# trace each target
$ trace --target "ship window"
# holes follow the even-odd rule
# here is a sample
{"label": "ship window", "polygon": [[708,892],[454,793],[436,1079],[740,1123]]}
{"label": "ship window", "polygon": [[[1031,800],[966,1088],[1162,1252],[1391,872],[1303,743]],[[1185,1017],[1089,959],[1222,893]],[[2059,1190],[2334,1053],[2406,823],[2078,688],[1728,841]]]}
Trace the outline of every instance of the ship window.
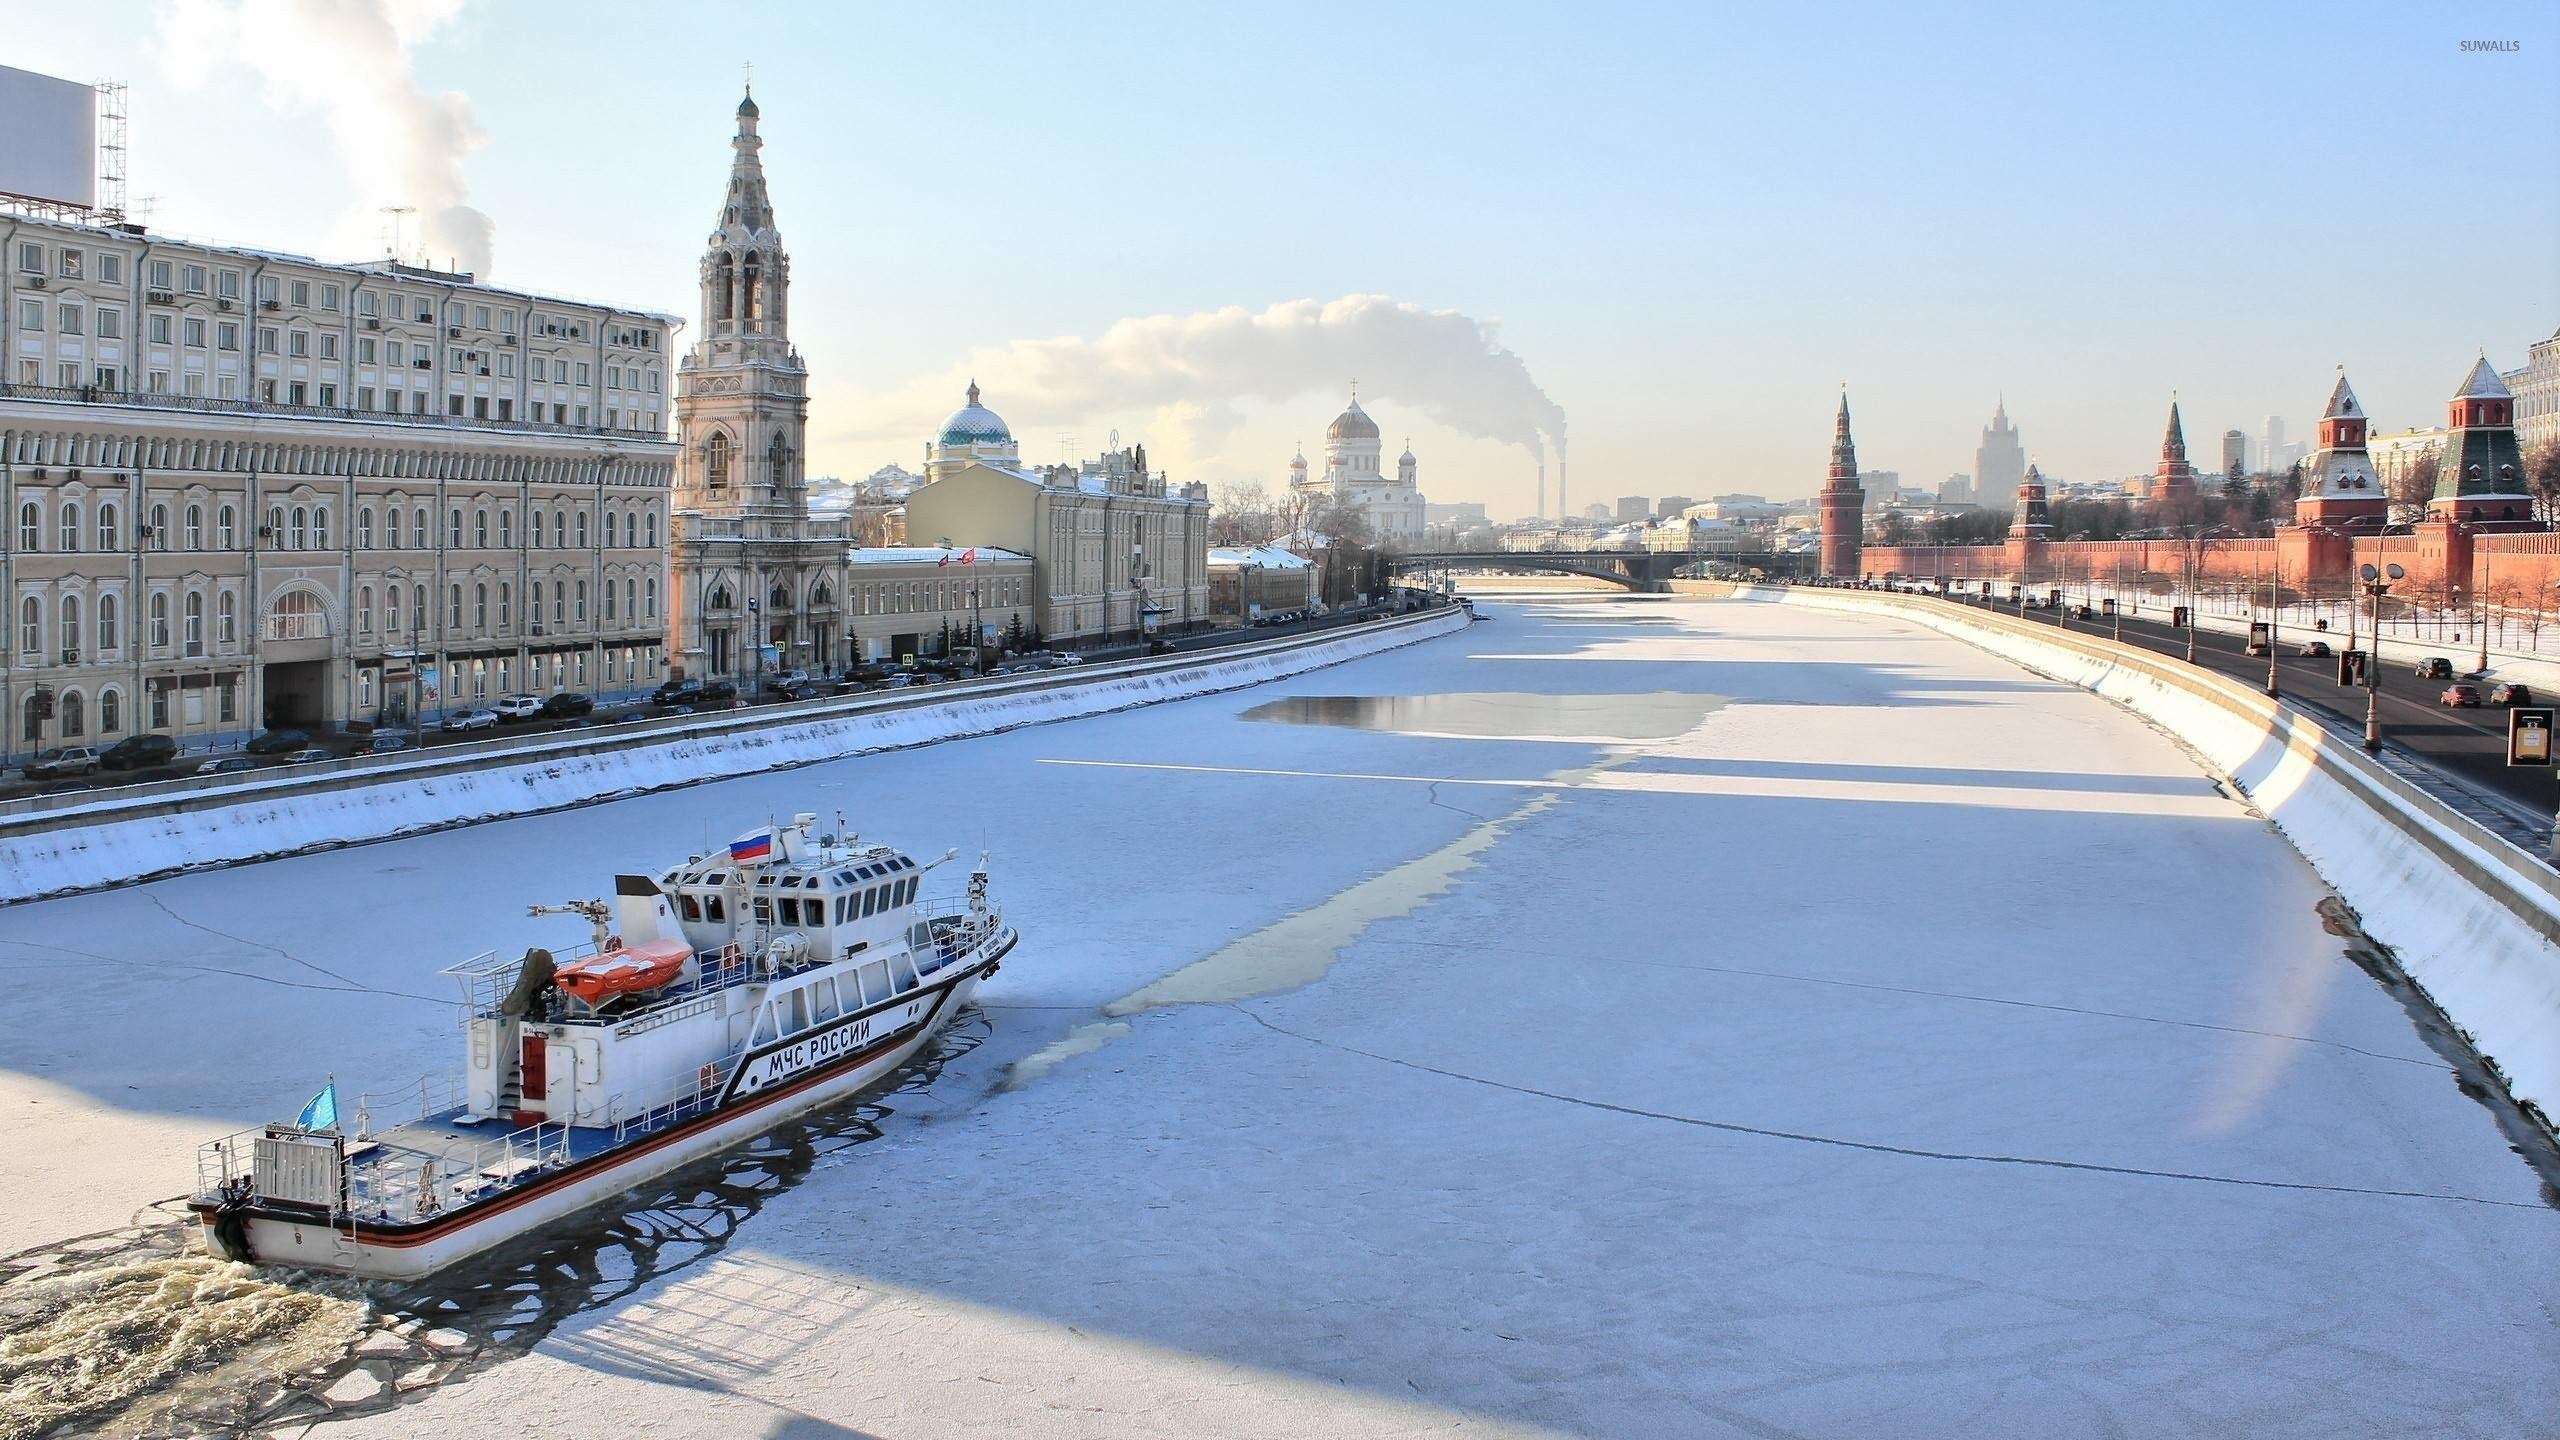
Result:
{"label": "ship window", "polygon": [[862,897],[863,905],[862,914],[866,917],[876,914],[879,908],[878,903],[881,893],[878,887],[864,890]]}
{"label": "ship window", "polygon": [[904,955],[892,956],[891,971],[896,987],[901,993],[916,988],[920,982],[911,964]]}
{"label": "ship window", "polygon": [[862,966],[860,973],[866,1004],[877,1003],[888,998],[890,994],[888,967],[886,960],[878,960]]}
{"label": "ship window", "polygon": [[714,923],[725,923],[726,918],[724,900],[715,894],[704,899],[704,906],[707,920]]}
{"label": "ship window", "polygon": [[780,901],[780,920],[783,924],[797,926],[800,922],[800,905],[797,898],[785,898]]}
{"label": "ship window", "polygon": [[821,979],[810,987],[814,1021],[819,1024],[831,1020],[841,1013],[836,982],[832,977]]}
{"label": "ship window", "polygon": [[791,991],[787,998],[787,1020],[784,1033],[794,1033],[809,1027],[809,1011],[808,996],[805,989]]}
{"label": "ship window", "polygon": [[682,895],[680,899],[681,915],[685,921],[698,922],[702,919],[701,906],[693,895]]}

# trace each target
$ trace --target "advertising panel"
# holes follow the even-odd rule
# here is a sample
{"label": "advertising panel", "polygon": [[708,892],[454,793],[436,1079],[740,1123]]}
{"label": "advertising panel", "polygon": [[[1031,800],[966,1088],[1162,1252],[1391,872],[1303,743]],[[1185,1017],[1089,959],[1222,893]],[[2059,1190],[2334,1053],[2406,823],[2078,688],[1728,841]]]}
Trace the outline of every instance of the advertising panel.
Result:
{"label": "advertising panel", "polygon": [[88,208],[97,204],[98,167],[96,161],[97,91],[91,86],[0,65],[0,143],[0,195]]}

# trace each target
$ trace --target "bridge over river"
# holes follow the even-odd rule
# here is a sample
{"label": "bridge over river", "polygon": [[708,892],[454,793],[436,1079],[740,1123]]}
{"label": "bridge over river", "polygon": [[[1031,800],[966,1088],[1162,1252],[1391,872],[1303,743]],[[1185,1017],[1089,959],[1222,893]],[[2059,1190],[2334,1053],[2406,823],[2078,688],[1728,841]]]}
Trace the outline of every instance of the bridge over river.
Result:
{"label": "bridge over river", "polygon": [[472,1374],[303,1433],[322,1439],[550,1432],[715,1436],[1533,1435],[1802,1437],[2550,1435],[2560,1382],[2560,1221],[2538,1147],[2281,836],[2164,735],[2098,699],[1911,624],[1771,605],[1602,596],[1504,604],[1464,633],[1262,687],[10,909],[0,956],[18,978],[0,1045],[0,1252],[112,1227],[186,1180],[192,1141],[295,1109],[332,1073],[349,1093],[457,1062],[437,969],[482,950],[579,939],[579,927],[525,916],[803,809],[920,853],[984,848],[1023,945],[987,989],[979,1042],[816,1143],[786,1135],[682,1194],[631,1197],[686,1224],[575,1223],[438,1315],[467,1336],[517,1279],[558,1303]]}
{"label": "bridge over river", "polygon": [[1701,574],[1701,567],[1724,567],[1724,574],[1751,572],[1770,578],[1808,578],[1815,572],[1817,556],[1773,551],[1557,551],[1529,552],[1426,551],[1398,553],[1387,558],[1392,573],[1427,571],[1534,571],[1578,575],[1601,580],[1638,592],[1660,592],[1674,576]]}

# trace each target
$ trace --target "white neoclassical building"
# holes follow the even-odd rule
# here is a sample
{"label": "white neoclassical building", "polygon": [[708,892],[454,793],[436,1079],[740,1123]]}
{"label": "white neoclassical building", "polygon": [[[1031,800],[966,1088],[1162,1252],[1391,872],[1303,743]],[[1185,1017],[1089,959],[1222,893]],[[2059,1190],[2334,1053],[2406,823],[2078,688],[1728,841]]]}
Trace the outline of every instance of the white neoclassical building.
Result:
{"label": "white neoclassical building", "polygon": [[1295,492],[1325,495],[1362,511],[1374,541],[1383,544],[1415,544],[1424,537],[1426,500],[1418,486],[1418,463],[1408,443],[1390,477],[1383,469],[1381,431],[1354,397],[1346,410],[1333,421],[1326,432],[1325,464],[1321,474],[1311,478],[1307,459],[1301,450],[1290,463],[1290,485]]}
{"label": "white neoclassical building", "polygon": [[673,452],[662,436],[670,317],[502,290],[466,276],[383,262],[349,265],[165,239],[137,227],[0,215],[0,516],[0,587],[9,611],[0,659],[6,754],[162,732],[198,748],[237,742],[264,725],[320,729],[352,722],[393,723],[511,691],[624,691],[654,682],[660,670],[665,509]]}

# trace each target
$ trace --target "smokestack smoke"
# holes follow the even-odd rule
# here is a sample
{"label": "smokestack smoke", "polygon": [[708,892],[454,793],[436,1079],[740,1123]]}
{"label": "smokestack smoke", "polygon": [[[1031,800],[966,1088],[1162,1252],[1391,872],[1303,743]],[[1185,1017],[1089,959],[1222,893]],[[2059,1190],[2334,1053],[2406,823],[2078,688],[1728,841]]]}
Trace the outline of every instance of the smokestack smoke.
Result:
{"label": "smokestack smoke", "polygon": [[1351,295],[1328,301],[1293,299],[1254,313],[1243,308],[1121,319],[1095,339],[1025,340],[977,351],[943,375],[915,384],[875,410],[885,429],[847,440],[905,439],[947,411],[972,375],[984,388],[988,403],[1026,427],[1142,407],[1154,408],[1159,424],[1178,432],[1187,464],[1213,459],[1241,421],[1235,401],[1292,401],[1313,392],[1339,395],[1356,375],[1362,401],[1405,405],[1462,434],[1519,446],[1543,461],[1546,435],[1562,433],[1562,411],[1531,377],[1523,360],[1499,342],[1498,323],[1376,295]]}
{"label": "smokestack smoke", "polygon": [[1538,460],[1537,475],[1536,506],[1535,512],[1536,518],[1543,520],[1546,516],[1546,466],[1543,456]]}
{"label": "smokestack smoke", "polygon": [[467,98],[454,92],[427,93],[413,74],[409,52],[454,18],[462,0],[173,0],[160,11],[158,45],[161,66],[179,85],[196,89],[224,64],[239,64],[262,76],[270,108],[323,115],[357,204],[340,227],[339,242],[355,249],[376,232],[380,207],[413,206],[418,217],[414,255],[448,259],[461,268],[483,276],[491,269],[494,227],[486,215],[468,205],[463,161],[485,138],[475,125]]}

